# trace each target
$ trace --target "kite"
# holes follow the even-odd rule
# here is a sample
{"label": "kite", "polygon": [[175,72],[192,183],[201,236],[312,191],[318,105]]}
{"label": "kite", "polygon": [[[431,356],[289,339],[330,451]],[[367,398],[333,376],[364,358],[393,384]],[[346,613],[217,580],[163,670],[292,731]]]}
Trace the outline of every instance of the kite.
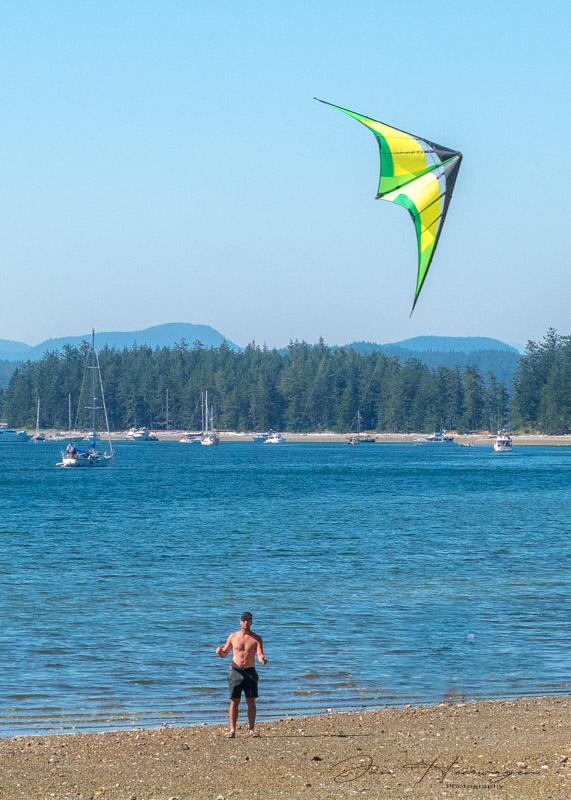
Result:
{"label": "kite", "polygon": [[380,152],[380,176],[377,197],[399,204],[408,210],[414,221],[418,245],[418,271],[416,289],[411,314],[414,310],[433,258],[446,215],[462,159],[461,153],[325,101],[319,101],[336,108],[359,121],[371,130],[377,139]]}

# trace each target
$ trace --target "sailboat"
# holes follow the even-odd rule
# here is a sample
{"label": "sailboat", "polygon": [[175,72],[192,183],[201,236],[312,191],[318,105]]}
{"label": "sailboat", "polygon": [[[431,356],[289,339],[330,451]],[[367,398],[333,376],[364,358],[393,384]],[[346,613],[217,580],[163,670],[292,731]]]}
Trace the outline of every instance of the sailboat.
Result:
{"label": "sailboat", "polygon": [[375,443],[375,437],[365,433],[362,433],[361,428],[362,417],[358,409],[356,417],[356,432],[353,432],[353,423],[350,431],[346,436],[347,443],[350,445],[358,445],[364,443]]}
{"label": "sailboat", "polygon": [[30,439],[35,444],[45,442],[45,436],[40,432],[39,427],[40,405],[40,399],[38,395],[37,402],[37,411],[36,426],[36,430],[34,436]]}
{"label": "sailboat", "polygon": [[[71,442],[62,454],[62,461],[58,462],[57,466],[68,468],[98,467],[107,466],[114,454],[110,433],[104,397],[99,360],[95,348],[95,334],[93,329],[91,347],[87,354],[86,374],[87,369],[91,369],[91,405],[85,408],[91,412],[91,429],[89,445],[87,450],[80,450]],[[96,427],[96,417],[99,410],[103,410],[109,444],[109,454],[106,450],[102,455],[96,448],[96,443],[99,438]],[[101,405],[99,405],[98,390],[101,396]]]}
{"label": "sailboat", "polygon": [[208,406],[208,394],[206,390],[204,394],[203,431],[200,440],[201,445],[210,446],[219,444],[219,438],[214,429],[212,415]]}
{"label": "sailboat", "polygon": [[[71,394],[68,394],[68,429],[67,433],[61,432],[61,431],[55,434],[50,437],[50,441],[66,441],[72,439],[72,423],[71,400]],[[84,437],[73,436],[77,440],[78,440]]]}

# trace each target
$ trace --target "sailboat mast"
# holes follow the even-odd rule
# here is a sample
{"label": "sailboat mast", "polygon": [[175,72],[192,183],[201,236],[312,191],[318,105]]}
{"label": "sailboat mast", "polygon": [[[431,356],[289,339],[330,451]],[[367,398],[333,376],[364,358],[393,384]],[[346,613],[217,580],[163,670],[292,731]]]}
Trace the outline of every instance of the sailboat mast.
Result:
{"label": "sailboat mast", "polygon": [[68,435],[71,439],[72,420],[71,419],[71,393],[68,393]]}
{"label": "sailboat mast", "polygon": [[92,408],[92,437],[95,441],[96,434],[96,430],[95,426],[96,422],[96,377],[95,372],[96,368],[95,359],[95,338],[94,329],[92,329],[92,351],[91,355],[92,361],[92,401],[93,399]]}

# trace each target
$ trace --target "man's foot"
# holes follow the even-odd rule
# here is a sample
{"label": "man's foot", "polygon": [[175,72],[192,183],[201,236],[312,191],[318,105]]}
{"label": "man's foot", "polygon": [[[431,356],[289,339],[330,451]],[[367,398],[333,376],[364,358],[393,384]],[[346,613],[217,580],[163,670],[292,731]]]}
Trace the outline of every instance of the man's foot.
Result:
{"label": "man's foot", "polygon": [[229,731],[225,734],[225,738],[230,739],[236,738],[235,737],[235,731]]}
{"label": "man's foot", "polygon": [[260,734],[256,731],[254,729],[250,729],[248,735],[251,737],[255,738],[259,738],[260,736]]}

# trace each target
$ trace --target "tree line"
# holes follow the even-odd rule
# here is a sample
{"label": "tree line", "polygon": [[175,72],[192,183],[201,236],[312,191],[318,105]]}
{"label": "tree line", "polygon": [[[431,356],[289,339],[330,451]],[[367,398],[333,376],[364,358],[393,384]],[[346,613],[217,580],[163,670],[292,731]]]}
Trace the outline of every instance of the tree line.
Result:
{"label": "tree line", "polygon": [[[403,359],[378,352],[360,354],[351,348],[329,348],[322,339],[315,345],[295,341],[282,353],[252,343],[237,353],[225,343],[216,348],[206,348],[197,340],[192,347],[183,339],[171,348],[151,348],[145,345],[122,349],[105,347],[98,353],[110,426],[117,431],[138,425],[156,429],[198,430],[201,426],[201,392],[206,389],[217,429],[245,431],[273,429],[294,432],[349,431],[360,412],[362,429],[380,432],[430,431],[441,427],[460,432],[501,428],[511,420],[514,427],[548,433],[567,433],[571,425],[569,392],[571,369],[571,337],[562,337],[550,329],[543,343],[530,343],[517,368],[511,400],[511,389],[491,373],[482,376],[477,365],[430,368],[415,358]],[[0,391],[0,417],[13,427],[28,428],[35,426],[37,402],[40,398],[40,428],[68,429],[68,397],[72,402],[72,427],[88,429],[88,397],[80,395],[89,343],[78,346],[65,345],[64,350],[47,353],[41,361],[20,365],[5,391]]]}

